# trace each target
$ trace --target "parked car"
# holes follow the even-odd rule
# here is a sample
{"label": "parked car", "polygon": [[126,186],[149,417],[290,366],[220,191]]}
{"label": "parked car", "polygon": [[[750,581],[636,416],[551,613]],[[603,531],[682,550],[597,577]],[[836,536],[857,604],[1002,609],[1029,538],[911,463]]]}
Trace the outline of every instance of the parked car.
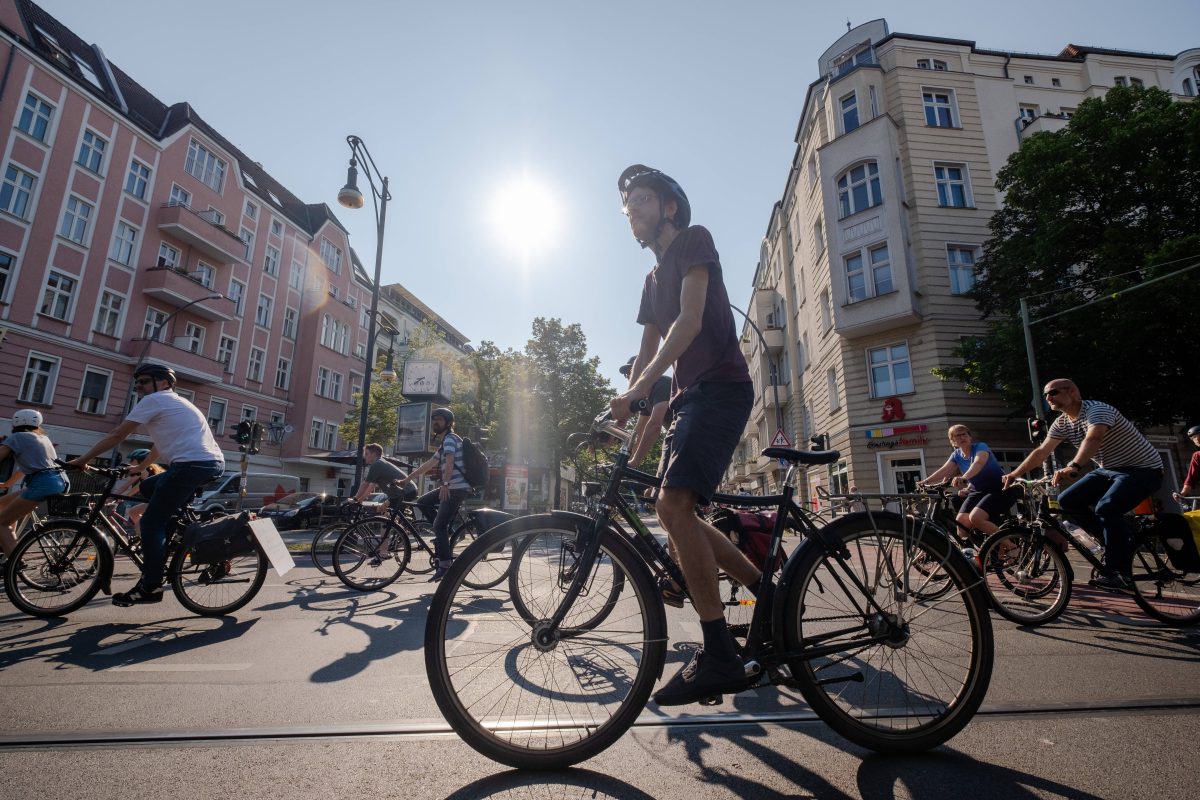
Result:
{"label": "parked car", "polygon": [[257,514],[261,517],[271,518],[279,530],[309,527],[318,523],[322,514],[322,495],[310,492],[300,492],[288,495],[277,501],[264,505]]}
{"label": "parked car", "polygon": [[203,493],[191,505],[197,510],[230,513],[238,509],[256,511],[264,505],[277,501],[300,490],[300,482],[298,477],[290,475],[252,472],[247,475],[247,492],[244,498],[240,498],[241,477],[240,472],[229,471],[206,486]]}
{"label": "parked car", "polygon": [[370,493],[363,501],[362,504],[364,510],[370,513],[381,513],[382,504],[388,502],[388,497],[386,493],[380,492]]}

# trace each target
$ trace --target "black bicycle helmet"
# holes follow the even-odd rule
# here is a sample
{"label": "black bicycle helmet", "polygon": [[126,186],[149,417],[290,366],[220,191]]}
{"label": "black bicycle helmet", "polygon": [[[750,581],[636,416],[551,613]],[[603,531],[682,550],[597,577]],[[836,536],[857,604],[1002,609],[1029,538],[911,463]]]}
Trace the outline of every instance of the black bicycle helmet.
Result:
{"label": "black bicycle helmet", "polygon": [[1186,435],[1190,437],[1200,434],[1200,425],[1194,425],[1187,430]]}
{"label": "black bicycle helmet", "polygon": [[[672,221],[676,228],[683,230],[690,226],[691,212],[690,203],[684,191],[677,182],[661,171],[639,164],[634,164],[624,170],[617,181],[623,207],[627,204],[628,196],[631,191],[639,186],[647,186],[657,193],[663,204],[672,199],[677,202],[677,210]],[[660,227],[666,216],[660,222]]]}
{"label": "black bicycle helmet", "polygon": [[431,419],[435,417],[440,417],[446,420],[446,422],[451,424],[454,423],[454,413],[448,408],[442,407],[433,410],[431,413]]}
{"label": "black bicycle helmet", "polygon": [[173,386],[177,381],[176,373],[170,368],[163,365],[151,363],[144,363],[137,366],[133,375],[134,379],[144,376],[148,376],[152,378],[156,381],[161,380],[166,380]]}

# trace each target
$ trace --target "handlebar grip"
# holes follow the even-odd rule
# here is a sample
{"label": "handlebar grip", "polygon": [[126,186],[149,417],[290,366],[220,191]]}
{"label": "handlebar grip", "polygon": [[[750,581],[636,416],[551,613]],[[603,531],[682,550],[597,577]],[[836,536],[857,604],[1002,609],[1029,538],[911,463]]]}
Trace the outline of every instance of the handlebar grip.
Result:
{"label": "handlebar grip", "polygon": [[632,412],[639,413],[648,411],[650,407],[649,400],[646,398],[641,398],[630,402],[630,411]]}

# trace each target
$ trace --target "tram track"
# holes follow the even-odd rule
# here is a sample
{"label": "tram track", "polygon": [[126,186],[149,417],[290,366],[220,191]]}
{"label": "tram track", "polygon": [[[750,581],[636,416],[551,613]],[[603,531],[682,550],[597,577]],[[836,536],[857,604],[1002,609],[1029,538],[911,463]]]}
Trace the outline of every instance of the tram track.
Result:
{"label": "tram track", "polygon": [[[305,725],[223,729],[184,729],[149,731],[124,730],[118,731],[56,732],[0,736],[0,752],[48,750],[66,748],[98,748],[135,746],[178,747],[202,745],[231,745],[273,742],[368,739],[413,739],[456,735],[447,723],[439,720],[413,723],[377,723],[334,725]],[[1052,715],[1125,715],[1200,712],[1200,697],[1175,700],[1165,699],[1113,700],[1033,704],[992,704],[981,709],[975,718],[986,720],[1018,719]],[[769,725],[782,727],[825,724],[812,712],[806,709],[793,712],[710,714],[673,718],[644,715],[632,726],[635,730],[703,728],[707,730],[752,725]]]}

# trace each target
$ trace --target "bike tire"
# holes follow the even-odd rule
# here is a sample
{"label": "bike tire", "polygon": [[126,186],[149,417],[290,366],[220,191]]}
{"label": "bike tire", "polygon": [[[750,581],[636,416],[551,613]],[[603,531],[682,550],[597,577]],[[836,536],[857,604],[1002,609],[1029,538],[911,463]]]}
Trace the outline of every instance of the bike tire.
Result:
{"label": "bike tire", "polygon": [[180,545],[175,548],[168,569],[168,574],[173,592],[182,606],[189,611],[200,616],[211,617],[226,616],[240,609],[253,600],[264,584],[269,565],[269,561],[260,545],[255,542],[253,551],[211,564],[192,562],[190,549]]}
{"label": "bike tire", "polygon": [[85,606],[112,577],[112,553],[101,534],[82,521],[66,519],[47,519],[19,539],[6,565],[5,591],[14,606],[28,615],[45,618],[65,615]]}
{"label": "bike tire", "polygon": [[[795,553],[777,590],[776,603],[782,603],[782,638],[793,674],[806,701],[820,718],[846,739],[875,751],[904,753],[922,751],[942,744],[960,731],[978,710],[989,685],[994,655],[992,628],[978,574],[943,535],[923,536],[896,514],[872,512],[843,517],[828,526]],[[956,590],[934,599],[925,599],[910,590],[927,578],[911,567],[914,551],[925,551],[942,563]],[[863,641],[890,630],[897,631],[889,641]],[[843,651],[824,653],[825,648],[845,644]],[[864,594],[864,588],[883,611],[876,610]],[[837,545],[831,554],[822,541]]]}
{"label": "bike tire", "polygon": [[[482,558],[476,561],[476,567],[462,580],[465,586],[472,589],[489,589],[501,584],[509,575],[512,561],[511,554],[507,553],[501,547],[501,551],[490,551]],[[472,519],[463,524],[456,532],[452,544],[455,558],[460,557],[470,545],[474,544],[481,536],[476,521]]]}
{"label": "bike tire", "polygon": [[[463,581],[481,559],[500,553],[513,553],[527,539],[577,539],[576,523],[548,514],[512,520],[488,531],[453,564],[434,595],[427,619],[424,647],[426,671],[433,694],[444,717],[465,742],[488,758],[519,769],[560,769],[590,758],[614,743],[638,718],[663,668],[666,652],[666,617],[648,568],[624,539],[608,530],[601,533],[600,551],[624,578],[629,589],[620,595],[620,607],[598,626],[581,635],[564,629],[553,643],[535,644],[537,630],[515,611],[507,583],[485,590],[471,589]],[[543,547],[523,548],[529,576]],[[557,570],[547,561],[541,571],[544,580],[557,586]]]}
{"label": "bike tire", "polygon": [[[529,536],[514,545],[510,564],[507,570],[509,591],[515,611],[531,625],[550,616],[557,607],[572,577],[580,555],[575,549],[576,538],[554,537],[558,540],[545,541],[535,536]],[[601,555],[586,590],[577,603],[578,614],[564,620],[564,627],[582,630],[588,630],[601,624],[614,610],[625,584],[624,574],[612,562]],[[547,548],[558,547],[558,579],[553,582],[544,580],[542,573],[547,560],[554,563],[554,555]]]}
{"label": "bike tire", "polygon": [[432,573],[437,565],[435,537],[432,523],[423,520],[411,522],[414,528],[428,547],[415,546],[418,551],[409,561],[407,568],[413,575],[423,575]]}
{"label": "bike tire", "polygon": [[314,536],[310,548],[310,557],[315,567],[324,574],[334,576],[335,572],[333,565],[333,551],[337,540],[350,523],[340,520],[318,530]]}
{"label": "bike tire", "polygon": [[1064,554],[1049,540],[1024,527],[1013,527],[999,530],[986,539],[979,554],[983,572],[984,585],[993,607],[1001,616],[1019,625],[1030,626],[1042,625],[1057,619],[1067,608],[1072,594],[1073,572]]}
{"label": "bike tire", "polygon": [[[348,587],[360,591],[376,591],[387,587],[397,580],[408,564],[411,556],[411,545],[405,529],[387,517],[370,517],[349,526],[338,539],[334,547],[333,564],[336,576]],[[383,542],[388,542],[388,556],[382,558],[378,564],[373,563],[376,554]]]}
{"label": "bike tire", "polygon": [[1163,546],[1157,536],[1150,535],[1137,542],[1132,562],[1132,574],[1135,590],[1134,599],[1138,606],[1150,617],[1171,626],[1178,627],[1191,627],[1200,621],[1200,571],[1177,570],[1170,561]]}

